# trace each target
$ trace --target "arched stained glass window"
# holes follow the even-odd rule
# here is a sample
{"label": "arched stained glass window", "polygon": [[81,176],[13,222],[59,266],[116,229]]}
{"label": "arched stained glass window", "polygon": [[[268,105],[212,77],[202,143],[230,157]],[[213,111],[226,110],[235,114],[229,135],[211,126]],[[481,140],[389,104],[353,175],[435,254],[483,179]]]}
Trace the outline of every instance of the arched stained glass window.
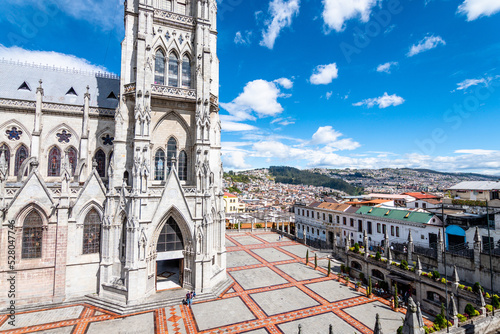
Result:
{"label": "arched stained glass window", "polygon": [[40,215],[36,210],[32,210],[24,220],[23,225],[22,253],[22,258],[24,259],[41,258],[42,254],[43,225],[42,217]]}
{"label": "arched stained glass window", "polygon": [[83,240],[83,254],[88,254],[99,253],[100,249],[100,239],[101,223],[101,219],[99,214],[96,209],[93,209],[87,213],[84,221]]}
{"label": "arched stained glass window", "polygon": [[156,152],[155,157],[155,180],[158,180],[163,181],[165,177],[165,152],[161,149],[160,149]]}
{"label": "arched stained glass window", "polygon": [[168,142],[167,145],[167,167],[170,172],[172,165],[172,158],[175,157],[176,157],[177,149],[177,141],[174,139],[176,138],[171,137]]}
{"label": "arched stained glass window", "polygon": [[105,177],[106,175],[106,156],[104,152],[100,149],[96,152],[94,158],[97,164],[97,168],[96,169],[100,177]]}
{"label": "arched stained glass window", "polygon": [[164,53],[160,50],[159,49],[156,53],[155,58],[155,84],[161,85],[165,85],[165,58]]}
{"label": "arched stained glass window", "polygon": [[174,219],[171,216],[163,227],[160,233],[157,245],[157,252],[163,252],[183,250],[184,248],[182,234],[179,227]]}
{"label": "arched stained glass window", "polygon": [[0,156],[4,156],[6,161],[7,167],[7,173],[9,173],[10,159],[10,152],[9,147],[5,144],[4,144],[0,146]]}
{"label": "arched stained glass window", "polygon": [[78,161],[78,156],[77,152],[75,148],[71,147],[72,148],[69,148],[67,152],[69,164],[71,168],[71,175],[75,175],[75,173]]}
{"label": "arched stained glass window", "polygon": [[[14,175],[17,176],[20,168],[22,164],[28,157],[28,149],[23,145],[16,150],[15,162],[14,171]],[[25,174],[26,175],[27,173],[27,168]]]}
{"label": "arched stained glass window", "polygon": [[179,179],[182,181],[187,181],[187,155],[185,151],[181,151],[179,155],[178,172]]}
{"label": "arched stained glass window", "polygon": [[182,87],[185,88],[191,88],[191,65],[189,57],[186,55],[184,55],[182,63]]}
{"label": "arched stained glass window", "polygon": [[177,55],[173,52],[172,52],[169,57],[168,74],[168,86],[177,87],[178,87],[178,82],[179,68],[178,59]]}
{"label": "arched stained glass window", "polygon": [[57,147],[53,147],[49,152],[48,159],[48,176],[60,176],[61,155],[60,151]]}

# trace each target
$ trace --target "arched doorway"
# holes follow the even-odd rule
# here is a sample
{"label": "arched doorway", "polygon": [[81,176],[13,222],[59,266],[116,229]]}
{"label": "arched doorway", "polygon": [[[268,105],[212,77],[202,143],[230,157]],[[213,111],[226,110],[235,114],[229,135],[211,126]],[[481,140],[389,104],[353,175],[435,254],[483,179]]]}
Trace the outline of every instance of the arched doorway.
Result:
{"label": "arched doorway", "polygon": [[159,234],[156,246],[157,257],[156,258],[156,290],[158,291],[183,287],[184,261],[184,244],[182,232],[174,218],[170,216],[164,225]]}

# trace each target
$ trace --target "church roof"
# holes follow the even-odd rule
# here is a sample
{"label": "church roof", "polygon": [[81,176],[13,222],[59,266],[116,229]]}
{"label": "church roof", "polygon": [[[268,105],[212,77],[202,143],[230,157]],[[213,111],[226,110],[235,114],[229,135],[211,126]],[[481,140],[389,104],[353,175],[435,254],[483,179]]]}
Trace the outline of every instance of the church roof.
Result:
{"label": "church roof", "polygon": [[44,92],[43,102],[73,105],[83,105],[87,86],[90,87],[89,91],[91,95],[90,106],[102,108],[114,109],[118,106],[120,90],[120,82],[119,77],[113,74],[97,72],[88,72],[75,69],[62,68],[18,62],[10,60],[0,59],[0,98],[32,101],[36,101],[36,90],[39,85],[39,79],[43,81],[42,85]]}

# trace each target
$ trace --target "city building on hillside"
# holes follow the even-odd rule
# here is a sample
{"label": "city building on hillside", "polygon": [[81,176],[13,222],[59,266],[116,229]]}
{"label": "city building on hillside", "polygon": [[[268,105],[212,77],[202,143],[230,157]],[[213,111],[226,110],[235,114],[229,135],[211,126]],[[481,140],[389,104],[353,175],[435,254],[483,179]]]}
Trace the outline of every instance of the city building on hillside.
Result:
{"label": "city building on hillside", "polygon": [[408,195],[402,194],[393,194],[375,193],[371,193],[365,196],[365,198],[373,200],[378,199],[393,200],[395,206],[404,207],[406,207],[407,203],[414,200],[414,197]]}
{"label": "city building on hillside", "polygon": [[[122,43],[121,77],[0,60],[0,210],[3,214],[0,247],[1,278],[0,291],[7,291],[8,223],[13,222],[16,241],[16,305],[58,303],[91,295],[105,302],[133,305],[149,302],[156,292],[174,287],[182,287],[202,293],[210,293],[226,281],[225,222],[222,181],[220,126],[218,110],[219,68],[217,53],[216,1],[148,1],[130,0],[125,2],[125,37]],[[7,304],[7,294],[1,294],[0,305]]]}
{"label": "city building on hillside", "polygon": [[401,195],[406,195],[410,196],[415,200],[410,200],[406,202],[406,207],[409,208],[420,209],[418,208],[426,209],[430,209],[437,208],[441,206],[441,197],[430,193],[422,192],[406,192]]}
{"label": "city building on hillside", "polygon": [[481,201],[486,202],[487,200],[489,206],[496,207],[500,207],[500,181],[466,181],[457,184],[453,186],[448,189],[449,196],[450,198],[445,200],[445,203],[451,203],[455,200],[470,201]]}
{"label": "city building on hillside", "polygon": [[237,196],[233,194],[225,192],[224,191],[223,201],[224,199],[225,208],[225,212],[228,213],[241,213],[245,212],[245,204],[244,202],[240,202]]}

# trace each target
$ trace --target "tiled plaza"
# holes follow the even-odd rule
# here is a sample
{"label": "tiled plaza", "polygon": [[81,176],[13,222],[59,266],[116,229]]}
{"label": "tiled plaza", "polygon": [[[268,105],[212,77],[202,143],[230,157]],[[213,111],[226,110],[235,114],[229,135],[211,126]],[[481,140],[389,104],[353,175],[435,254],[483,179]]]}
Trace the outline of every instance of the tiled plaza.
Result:
{"label": "tiled plaza", "polygon": [[[7,325],[7,315],[0,315],[0,333],[45,333],[49,334],[78,333],[121,333],[125,334],[168,333],[172,334],[213,333],[248,333],[254,334],[277,333],[297,333],[300,324],[302,334],[327,333],[331,324],[334,333],[371,333],[378,312],[384,333],[395,333],[404,318],[404,313],[391,311],[388,301],[379,298],[367,299],[363,291],[359,292],[339,281],[334,273],[327,277],[327,261],[323,254],[318,254],[318,267],[314,269],[314,252],[309,250],[310,259],[307,266],[305,259],[307,248],[286,238],[279,240],[275,233],[241,233],[227,233],[226,237],[228,274],[235,283],[215,300],[195,302],[191,308],[181,305],[123,316],[85,304],[21,313],[16,316],[16,328]],[[338,269],[339,264],[332,262],[332,272]]]}

